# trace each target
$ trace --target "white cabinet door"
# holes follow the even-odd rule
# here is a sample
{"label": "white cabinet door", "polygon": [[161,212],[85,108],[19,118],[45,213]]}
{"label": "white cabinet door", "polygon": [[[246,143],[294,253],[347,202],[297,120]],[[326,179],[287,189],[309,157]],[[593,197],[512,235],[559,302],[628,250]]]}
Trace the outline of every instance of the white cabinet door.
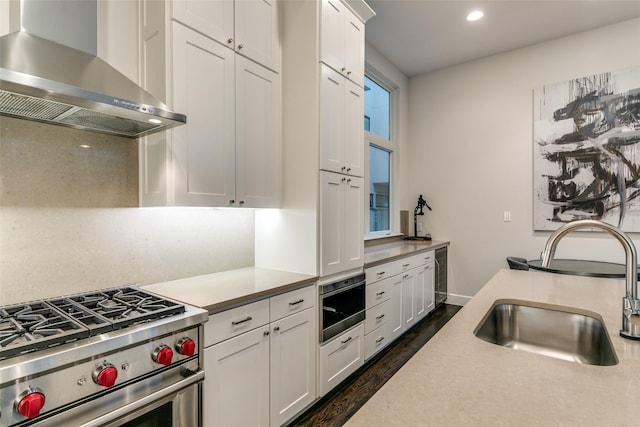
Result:
{"label": "white cabinet door", "polygon": [[345,114],[344,121],[344,132],[343,161],[346,168],[346,173],[350,175],[364,177],[364,96],[362,87],[345,80],[344,109]]}
{"label": "white cabinet door", "polygon": [[281,49],[280,44],[277,0],[235,0],[235,51],[277,72],[280,70]]}
{"label": "white cabinet door", "polygon": [[363,238],[364,210],[364,179],[355,177],[347,177],[344,183],[344,190],[343,241],[343,254],[344,252],[343,270],[347,270],[363,266],[364,262],[364,242]]}
{"label": "white cabinet door", "polygon": [[[213,1],[191,0],[172,0],[172,15],[174,19],[195,30],[225,45],[233,42],[234,32],[234,0],[217,0]],[[227,41],[231,38],[231,42]]]}
{"label": "white cabinet door", "polygon": [[204,360],[206,376],[203,389],[203,421],[205,427],[244,427],[269,426],[269,327],[264,326],[204,349]]}
{"label": "white cabinet door", "polygon": [[412,269],[402,275],[402,317],[403,327],[405,330],[411,327],[416,321],[415,301],[416,299],[416,269]]}
{"label": "white cabinet door", "polygon": [[435,267],[432,263],[431,266],[427,266],[425,273],[425,282],[424,280],[425,296],[426,314],[427,314],[434,310],[435,306]]}
{"label": "white cabinet door", "polygon": [[281,172],[281,104],[280,75],[237,55],[236,63],[236,206],[261,208],[278,207],[280,202]]}
{"label": "white cabinet door", "polygon": [[363,223],[363,196],[363,178],[351,177],[321,170],[320,176],[321,182],[320,197],[321,195],[320,214],[321,275],[328,275],[355,268],[361,267],[364,262]]}
{"label": "white cabinet door", "polygon": [[321,183],[320,192],[320,243],[321,249],[320,253],[321,275],[327,275],[341,271],[344,257],[343,250],[344,223],[342,219],[344,210],[343,205],[344,193],[343,188],[346,177],[339,174],[321,171],[320,176]]}
{"label": "white cabinet door", "polygon": [[365,28],[364,23],[339,0],[322,0],[321,30],[321,60],[332,68],[359,85],[363,87],[364,69],[364,54]]}
{"label": "white cabinet door", "polygon": [[320,169],[362,177],[364,173],[364,153],[363,124],[364,106],[363,89],[346,79],[326,65],[321,65],[320,102]]}
{"label": "white cabinet door", "polygon": [[188,116],[188,120],[186,125],[173,129],[173,142],[174,204],[188,206],[228,206],[233,197],[235,184],[234,53],[212,40],[186,28],[177,23],[173,23],[173,89],[174,109]]}
{"label": "white cabinet door", "polygon": [[346,173],[346,166],[343,158],[345,131],[345,79],[339,74],[327,66],[321,65],[320,100],[320,169],[341,173]]}
{"label": "white cabinet door", "polygon": [[345,37],[344,44],[346,76],[361,87],[364,87],[364,66],[365,28],[365,24],[349,10],[345,9],[344,33]]}
{"label": "white cabinet door", "polygon": [[271,356],[270,360],[271,370],[271,426],[279,426],[283,424],[314,401],[316,396],[316,374],[317,334],[316,313],[315,309],[311,308],[283,318],[271,324]]}
{"label": "white cabinet door", "polygon": [[427,266],[425,266],[416,268],[415,277],[415,310],[416,320],[423,318],[427,313],[427,297],[426,290],[427,270]]}
{"label": "white cabinet door", "polygon": [[387,279],[386,280],[392,281],[391,286],[391,296],[389,302],[389,321],[390,341],[392,341],[399,337],[404,332],[403,311],[403,284],[402,275],[400,274]]}

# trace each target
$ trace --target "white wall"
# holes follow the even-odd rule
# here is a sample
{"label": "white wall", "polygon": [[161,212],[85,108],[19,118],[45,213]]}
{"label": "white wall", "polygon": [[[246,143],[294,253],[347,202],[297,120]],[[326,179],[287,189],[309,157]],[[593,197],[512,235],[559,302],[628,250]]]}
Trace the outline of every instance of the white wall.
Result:
{"label": "white wall", "polygon": [[[626,22],[475,61],[412,78],[409,83],[409,119],[410,149],[407,161],[410,173],[402,188],[406,197],[421,191],[434,210],[421,219],[436,240],[451,240],[449,286],[450,300],[462,302],[476,293],[498,269],[507,267],[505,257],[511,255],[532,259],[538,257],[550,233],[532,231],[533,88],[591,74],[628,68],[639,65],[638,44],[640,37],[640,18]],[[579,233],[565,238],[558,247],[557,257],[585,258],[624,262],[624,254],[618,243],[608,236]],[[512,222],[503,222],[503,213],[506,209],[512,212]],[[637,241],[640,236],[634,233],[631,237]]]}

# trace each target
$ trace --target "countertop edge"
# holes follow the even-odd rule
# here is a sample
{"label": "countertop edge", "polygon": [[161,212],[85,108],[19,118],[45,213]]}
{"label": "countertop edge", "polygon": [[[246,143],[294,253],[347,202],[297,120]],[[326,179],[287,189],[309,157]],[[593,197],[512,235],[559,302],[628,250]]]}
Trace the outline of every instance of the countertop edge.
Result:
{"label": "countertop edge", "polygon": [[[364,269],[370,268],[400,259],[428,251],[451,245],[449,241],[436,241],[432,240],[418,243],[415,241],[407,241],[396,244],[399,247],[406,247],[410,245],[414,246],[417,249],[390,256],[385,258],[367,262],[364,263]],[[369,253],[365,248],[365,261],[368,255],[370,256],[376,252],[376,246],[369,247]],[[381,251],[388,245],[381,245]]]}

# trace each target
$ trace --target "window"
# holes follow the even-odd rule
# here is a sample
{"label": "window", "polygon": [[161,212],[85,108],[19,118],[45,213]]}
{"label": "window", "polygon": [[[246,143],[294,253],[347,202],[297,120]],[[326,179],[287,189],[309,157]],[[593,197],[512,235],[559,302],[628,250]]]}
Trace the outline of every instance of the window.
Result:
{"label": "window", "polygon": [[380,79],[375,80],[369,74],[365,78],[364,113],[364,125],[369,157],[368,168],[369,207],[368,224],[368,235],[372,237],[379,235],[389,235],[392,229],[393,211],[392,173],[393,155],[393,145],[391,139],[391,91],[379,84]]}

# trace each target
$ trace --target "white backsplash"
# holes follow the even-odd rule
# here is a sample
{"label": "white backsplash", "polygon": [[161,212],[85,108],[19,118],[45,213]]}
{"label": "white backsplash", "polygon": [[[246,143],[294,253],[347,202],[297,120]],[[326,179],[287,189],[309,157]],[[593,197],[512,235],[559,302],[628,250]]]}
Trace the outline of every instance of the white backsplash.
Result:
{"label": "white backsplash", "polygon": [[247,209],[180,208],[137,208],[137,141],[107,136],[4,117],[0,117],[0,305],[130,284],[148,284],[254,265],[254,211]]}

